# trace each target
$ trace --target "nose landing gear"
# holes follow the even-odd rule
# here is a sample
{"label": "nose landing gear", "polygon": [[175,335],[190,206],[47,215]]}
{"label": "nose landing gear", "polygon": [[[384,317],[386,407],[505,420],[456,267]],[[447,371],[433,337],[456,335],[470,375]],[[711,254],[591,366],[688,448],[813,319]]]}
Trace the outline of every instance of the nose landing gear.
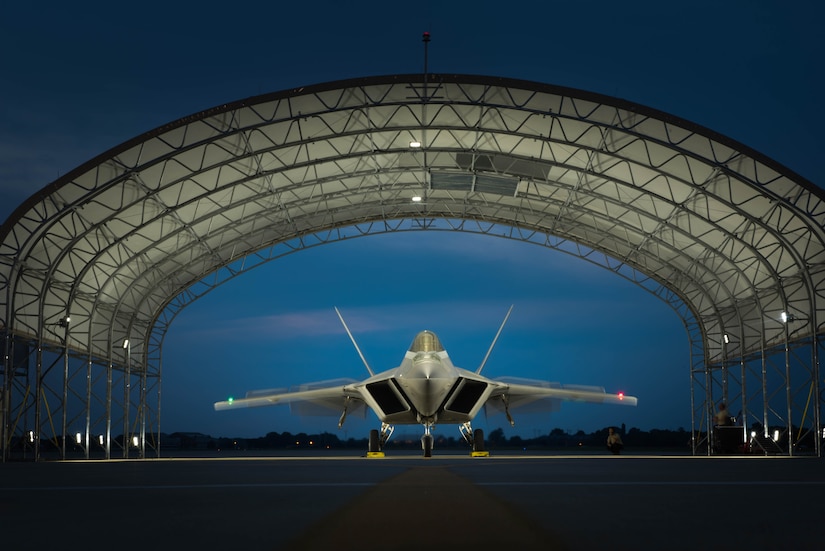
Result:
{"label": "nose landing gear", "polygon": [[433,437],[431,433],[431,425],[425,423],[425,434],[421,437],[421,441],[423,453],[424,458],[429,458],[432,456],[433,442]]}

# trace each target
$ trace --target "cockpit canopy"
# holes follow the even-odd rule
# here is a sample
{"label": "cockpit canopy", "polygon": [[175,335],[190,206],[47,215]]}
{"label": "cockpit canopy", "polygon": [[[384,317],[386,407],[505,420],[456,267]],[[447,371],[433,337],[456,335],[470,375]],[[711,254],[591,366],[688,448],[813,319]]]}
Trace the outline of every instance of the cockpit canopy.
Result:
{"label": "cockpit canopy", "polygon": [[445,351],[439,339],[435,333],[426,330],[417,334],[410,347],[410,352],[438,352]]}

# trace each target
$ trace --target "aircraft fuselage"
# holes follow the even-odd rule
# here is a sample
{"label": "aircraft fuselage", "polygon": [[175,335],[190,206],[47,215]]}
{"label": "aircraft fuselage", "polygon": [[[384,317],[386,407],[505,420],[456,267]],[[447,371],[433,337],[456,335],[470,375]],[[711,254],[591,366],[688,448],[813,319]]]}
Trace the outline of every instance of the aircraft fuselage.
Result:
{"label": "aircraft fuselage", "polygon": [[430,425],[437,423],[465,423],[471,420],[482,406],[492,389],[485,378],[454,366],[435,334],[424,330],[417,335],[399,367],[377,375],[367,380],[365,386],[369,396],[368,401],[383,423],[408,424],[419,423]]}

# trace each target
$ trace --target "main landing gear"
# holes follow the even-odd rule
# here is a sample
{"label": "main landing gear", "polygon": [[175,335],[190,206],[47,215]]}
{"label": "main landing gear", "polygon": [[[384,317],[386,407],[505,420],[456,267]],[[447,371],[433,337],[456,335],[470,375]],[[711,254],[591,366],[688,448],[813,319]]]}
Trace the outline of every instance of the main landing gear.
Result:
{"label": "main landing gear", "polygon": [[374,429],[370,431],[367,457],[384,457],[383,447],[389,439],[394,431],[394,427],[386,423],[382,423],[381,430]]}
{"label": "main landing gear", "polygon": [[467,443],[472,447],[471,456],[474,457],[489,457],[489,452],[485,450],[483,429],[477,429],[473,430],[470,423],[468,422],[459,426],[459,430]]}
{"label": "main landing gear", "polygon": [[[489,452],[485,450],[484,439],[484,433],[482,429],[472,429],[471,424],[468,422],[458,426],[464,440],[471,446],[471,457],[489,457]],[[370,430],[367,457],[376,458],[384,457],[383,447],[389,439],[394,431],[394,427],[386,423],[382,423],[380,431],[376,429]],[[425,432],[421,439],[421,444],[424,458],[431,458],[434,445],[434,438],[432,434],[433,425],[428,423],[424,423]]]}

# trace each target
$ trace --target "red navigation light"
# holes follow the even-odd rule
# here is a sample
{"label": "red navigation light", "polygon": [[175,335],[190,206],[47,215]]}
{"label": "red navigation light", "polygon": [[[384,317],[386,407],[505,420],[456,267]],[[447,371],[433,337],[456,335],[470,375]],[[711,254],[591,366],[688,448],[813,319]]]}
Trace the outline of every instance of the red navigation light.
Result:
{"label": "red navigation light", "polygon": [[623,392],[619,392],[618,395],[619,399],[622,400],[623,400],[624,396],[624,393]]}

